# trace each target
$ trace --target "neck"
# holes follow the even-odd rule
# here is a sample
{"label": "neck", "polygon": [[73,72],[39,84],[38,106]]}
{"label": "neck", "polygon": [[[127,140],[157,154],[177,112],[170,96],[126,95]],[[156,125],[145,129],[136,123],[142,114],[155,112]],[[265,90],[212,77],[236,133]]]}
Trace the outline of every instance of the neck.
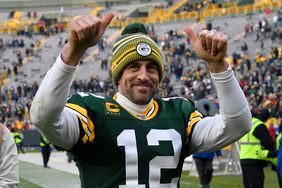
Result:
{"label": "neck", "polygon": [[117,92],[116,96],[116,100],[122,107],[128,111],[133,114],[142,116],[143,114],[149,106],[152,101],[152,99],[148,104],[144,105],[139,105],[132,102],[127,98],[123,95],[121,93]]}

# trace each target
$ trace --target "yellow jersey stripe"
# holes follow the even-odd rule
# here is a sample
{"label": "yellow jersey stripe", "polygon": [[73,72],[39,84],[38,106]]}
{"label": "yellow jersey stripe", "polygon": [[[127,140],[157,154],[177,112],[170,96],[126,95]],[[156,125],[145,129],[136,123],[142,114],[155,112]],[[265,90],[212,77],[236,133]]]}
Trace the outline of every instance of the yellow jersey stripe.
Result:
{"label": "yellow jersey stripe", "polygon": [[147,116],[149,111],[150,111],[153,106],[153,102],[149,102],[151,103],[149,105],[143,114],[145,116]]}
{"label": "yellow jersey stripe", "polygon": [[153,103],[153,106],[154,110],[152,114],[147,117],[142,115],[143,116],[137,115],[136,115],[128,111],[126,111],[136,118],[142,120],[149,120],[155,117],[158,111],[159,107],[157,102],[155,101],[151,102]]}
{"label": "yellow jersey stripe", "polygon": [[66,106],[78,112],[86,118],[87,118],[87,110],[80,106],[75,104],[69,103],[67,103]]}
{"label": "yellow jersey stripe", "polygon": [[194,118],[193,120],[189,121],[188,126],[186,129],[186,133],[187,137],[190,135],[191,131],[195,124],[201,120],[203,118],[199,117]]}
{"label": "yellow jersey stripe", "polygon": [[85,122],[87,125],[87,118],[77,111],[71,108],[67,107],[66,106],[67,109],[76,114],[76,116],[81,117],[81,120]]}
{"label": "yellow jersey stripe", "polygon": [[152,115],[151,114],[154,112],[155,108],[155,105],[153,105],[151,109],[147,114],[146,116],[148,117]]}
{"label": "yellow jersey stripe", "polygon": [[113,98],[116,102],[117,96],[117,95],[116,93],[113,97]]}
{"label": "yellow jersey stripe", "polygon": [[202,114],[200,112],[196,111],[192,112],[194,113],[191,113],[189,120],[193,120],[192,119],[199,116],[200,117],[202,117]]}
{"label": "yellow jersey stripe", "polygon": [[197,117],[195,118],[194,118],[190,121],[189,121],[188,125],[191,126],[192,126],[202,119],[201,117]]}
{"label": "yellow jersey stripe", "polygon": [[83,121],[80,116],[79,118],[80,120],[85,133],[82,139],[82,140],[84,144],[88,141],[88,137],[89,131],[87,126]]}
{"label": "yellow jersey stripe", "polygon": [[87,115],[88,123],[88,128],[89,128],[91,133],[89,137],[89,142],[93,142],[95,137],[94,126],[93,122],[92,122],[88,116]]}
{"label": "yellow jersey stripe", "polygon": [[[66,106],[76,111],[87,119],[87,122],[83,121],[83,118],[79,117],[80,120],[82,124],[83,128],[85,132],[89,138],[89,141],[92,142],[93,142],[93,141],[95,137],[94,129],[94,125],[93,123],[87,114],[87,110],[80,106],[75,104],[69,103],[67,103]],[[88,141],[85,139],[84,139],[84,140]]]}
{"label": "yellow jersey stripe", "polygon": [[153,115],[151,115],[148,117],[146,117],[146,120],[149,120],[155,117],[159,109],[159,106],[157,102],[155,101],[153,101],[153,102],[155,109],[152,114]]}
{"label": "yellow jersey stripe", "polygon": [[[125,109],[126,111],[136,118],[142,120],[149,120],[155,117],[159,109],[159,107],[158,103],[154,100],[153,99],[149,106],[145,111],[142,116],[143,117],[141,117],[130,112]],[[113,97],[113,98],[115,101],[117,97],[116,93]]]}
{"label": "yellow jersey stripe", "polygon": [[85,134],[82,139],[83,143],[85,144],[87,142],[88,138],[86,134]]}

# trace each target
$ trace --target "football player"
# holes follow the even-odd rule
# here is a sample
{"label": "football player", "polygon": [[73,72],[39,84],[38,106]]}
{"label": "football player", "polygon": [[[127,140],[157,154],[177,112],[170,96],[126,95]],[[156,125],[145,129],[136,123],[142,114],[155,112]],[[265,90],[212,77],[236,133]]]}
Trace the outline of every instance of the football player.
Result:
{"label": "football player", "polygon": [[251,113],[246,99],[229,65],[224,59],[227,49],[227,35],[213,30],[203,30],[197,35],[189,26],[184,29],[195,51],[206,63],[216,87],[220,106],[220,114],[214,117],[202,117],[195,107],[194,103],[187,99],[178,97],[170,98],[153,98],[163,77],[163,62],[162,55],[157,45],[147,34],[146,27],[141,23],[134,23],[126,26],[121,35],[116,41],[112,49],[111,69],[113,82],[117,88],[117,93],[112,97],[104,97],[89,93],[77,93],[68,98],[73,75],[78,66],[80,60],[87,49],[96,45],[101,38],[114,16],[112,13],[108,13],[101,19],[92,15],[81,15],[70,21],[68,41],[52,68],[46,74],[34,99],[31,109],[31,120],[52,143],[65,149],[72,153],[79,170],[82,187],[111,187],[136,188],[155,187],[178,187],[183,164],[185,158],[195,152],[215,151],[236,141],[249,131],[251,126]]}

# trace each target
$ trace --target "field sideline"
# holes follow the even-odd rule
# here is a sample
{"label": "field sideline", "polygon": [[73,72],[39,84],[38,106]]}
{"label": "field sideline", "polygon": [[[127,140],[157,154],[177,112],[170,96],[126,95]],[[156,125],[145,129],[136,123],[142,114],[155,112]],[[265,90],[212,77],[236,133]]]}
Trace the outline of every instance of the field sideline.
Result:
{"label": "field sideline", "polygon": [[[241,175],[232,176],[228,176],[224,175],[226,176],[214,176],[212,180],[211,187],[214,188],[243,188],[242,177]],[[188,175],[188,172],[183,172],[182,175],[180,186],[182,188],[196,188],[201,187],[199,183],[199,181],[198,177]],[[264,187],[267,188],[277,188],[279,187],[276,173],[269,168],[265,168],[264,170],[265,174],[265,182]]]}
{"label": "field sideline", "polygon": [[[41,166],[21,161],[20,164],[20,176],[21,176],[19,188],[54,188],[52,187],[61,188],[67,188],[71,187],[70,184],[72,184],[72,187],[80,188],[77,181],[75,186],[71,181],[78,179],[78,175],[76,175],[50,168],[51,169],[45,169]],[[211,187],[214,188],[243,188],[242,181],[242,176],[214,176],[212,180]],[[198,177],[193,176],[189,176],[187,170],[182,173],[181,183],[180,181],[181,188],[196,188],[201,187],[199,183]],[[269,168],[265,168],[265,183],[264,188],[279,188],[276,173]],[[38,179],[45,182],[47,184],[43,185],[36,180]]]}

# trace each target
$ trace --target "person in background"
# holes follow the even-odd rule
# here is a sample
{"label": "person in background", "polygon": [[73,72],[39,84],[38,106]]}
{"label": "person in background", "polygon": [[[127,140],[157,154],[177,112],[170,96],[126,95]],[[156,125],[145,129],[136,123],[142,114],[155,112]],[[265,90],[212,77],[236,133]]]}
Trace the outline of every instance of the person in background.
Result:
{"label": "person in background", "polygon": [[17,188],[19,183],[19,170],[18,157],[17,148],[15,142],[11,133],[7,127],[0,123],[0,187],[3,188]]}
{"label": "person in background", "polygon": [[141,23],[132,23],[126,26],[114,44],[111,61],[111,70],[113,83],[117,88],[117,92],[114,97],[108,96],[98,96],[92,93],[77,93],[69,97],[69,93],[73,75],[87,49],[98,43],[114,16],[112,13],[108,13],[101,19],[93,15],[81,15],[70,21],[68,41],[52,67],[47,73],[41,84],[33,101],[30,112],[31,121],[53,144],[71,152],[80,172],[81,188],[92,187],[179,187],[183,164],[186,157],[194,153],[217,150],[236,141],[249,131],[251,127],[251,115],[248,103],[229,65],[225,60],[227,48],[227,35],[213,30],[204,30],[197,35],[192,28],[186,27],[184,30],[199,57],[205,61],[217,89],[220,107],[220,114],[216,116],[203,118],[200,112],[198,112],[193,102],[187,99],[179,97],[165,98],[155,98],[158,89],[164,74],[164,68],[162,54],[158,46],[149,36],[145,25]]}
{"label": "person in background", "polygon": [[220,162],[222,155],[222,154],[221,150],[218,150],[214,152],[210,152],[198,153],[193,154],[193,158],[195,161],[196,167],[199,175],[201,186],[202,184],[202,188],[210,188],[210,184],[213,174],[213,161],[215,154]]}
{"label": "person in background", "polygon": [[16,144],[18,153],[25,153],[24,149],[23,148],[23,143],[24,137],[22,133],[16,128],[12,128],[11,131]]}
{"label": "person in background", "polygon": [[274,161],[277,156],[277,152],[276,150],[275,143],[269,133],[265,124],[265,122],[270,116],[269,111],[265,109],[261,109],[258,113],[253,113],[252,124],[252,128],[250,132],[240,139],[240,160],[243,176],[243,180],[244,188],[264,188],[264,180],[265,176],[264,175],[263,168],[266,167],[269,161]]}
{"label": "person in background", "polygon": [[48,165],[49,160],[51,153],[51,144],[44,136],[40,135],[40,141],[41,151],[43,159],[43,166],[46,168],[51,168]]}

